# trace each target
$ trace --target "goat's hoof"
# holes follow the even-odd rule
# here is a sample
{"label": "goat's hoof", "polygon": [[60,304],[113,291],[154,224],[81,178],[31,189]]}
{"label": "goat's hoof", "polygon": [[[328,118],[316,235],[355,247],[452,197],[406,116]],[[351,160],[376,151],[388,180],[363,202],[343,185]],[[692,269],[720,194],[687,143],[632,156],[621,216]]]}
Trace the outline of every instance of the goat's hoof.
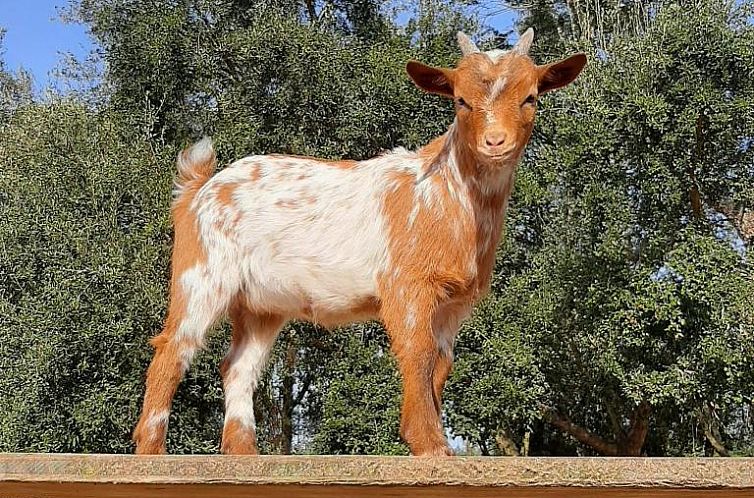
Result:
{"label": "goat's hoof", "polygon": [[259,451],[256,445],[240,444],[223,444],[221,448],[221,453],[225,455],[259,455]]}
{"label": "goat's hoof", "polygon": [[453,451],[446,445],[438,445],[418,450],[420,451],[413,452],[413,455],[419,457],[447,457],[454,456]]}
{"label": "goat's hoof", "polygon": [[140,455],[161,455],[167,453],[166,446],[165,442],[147,441],[136,441],[136,447],[135,454]]}

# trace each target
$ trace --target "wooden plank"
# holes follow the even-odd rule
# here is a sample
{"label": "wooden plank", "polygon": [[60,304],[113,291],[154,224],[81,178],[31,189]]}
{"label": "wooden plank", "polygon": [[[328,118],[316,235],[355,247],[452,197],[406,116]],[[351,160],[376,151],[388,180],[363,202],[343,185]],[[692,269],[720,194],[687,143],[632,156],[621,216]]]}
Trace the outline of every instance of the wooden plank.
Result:
{"label": "wooden plank", "polygon": [[303,497],[320,498],[336,496],[343,498],[358,497],[371,498],[375,497],[464,498],[489,498],[494,497],[529,498],[732,498],[745,498],[754,496],[754,490],[675,490],[646,488],[636,489],[614,488],[518,488],[435,486],[418,487],[396,486],[362,486],[282,485],[179,484],[169,485],[84,483],[18,483],[13,486],[0,485],[0,497],[7,498],[166,498],[241,498],[255,497],[276,498],[294,498]]}
{"label": "wooden plank", "polygon": [[226,498],[261,496],[293,498],[301,496],[404,496],[441,497],[460,496],[479,497],[500,496],[541,498],[568,497],[589,498],[603,496],[620,498],[643,497],[754,497],[754,459],[744,458],[481,458],[461,457],[438,459],[398,457],[328,456],[161,456],[54,454],[0,454],[0,498],[53,497],[87,498],[96,496],[111,497],[202,497],[219,496]]}

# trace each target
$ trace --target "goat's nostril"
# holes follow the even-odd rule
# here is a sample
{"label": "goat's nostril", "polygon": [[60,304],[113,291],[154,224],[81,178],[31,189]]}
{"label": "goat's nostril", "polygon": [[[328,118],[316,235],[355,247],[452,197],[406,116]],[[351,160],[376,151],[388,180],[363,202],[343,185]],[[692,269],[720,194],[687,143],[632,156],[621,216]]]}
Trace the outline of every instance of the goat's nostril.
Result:
{"label": "goat's nostril", "polygon": [[485,141],[486,145],[490,147],[494,147],[499,146],[503,144],[505,140],[505,135],[502,133],[496,133],[492,134],[487,134],[485,137]]}

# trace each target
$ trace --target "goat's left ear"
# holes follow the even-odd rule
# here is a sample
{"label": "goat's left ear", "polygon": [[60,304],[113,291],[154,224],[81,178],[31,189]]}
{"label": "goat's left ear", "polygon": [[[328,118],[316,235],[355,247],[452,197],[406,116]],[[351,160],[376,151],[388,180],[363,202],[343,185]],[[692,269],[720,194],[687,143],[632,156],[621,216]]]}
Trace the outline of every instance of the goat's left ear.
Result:
{"label": "goat's left ear", "polygon": [[538,67],[539,74],[538,93],[542,94],[547,92],[565,86],[575,80],[586,64],[586,55],[582,53],[578,53],[560,61],[542,66]]}
{"label": "goat's left ear", "polygon": [[452,69],[440,68],[429,66],[416,61],[409,61],[406,67],[406,71],[417,86],[425,91],[441,95],[452,98],[454,97],[454,73]]}

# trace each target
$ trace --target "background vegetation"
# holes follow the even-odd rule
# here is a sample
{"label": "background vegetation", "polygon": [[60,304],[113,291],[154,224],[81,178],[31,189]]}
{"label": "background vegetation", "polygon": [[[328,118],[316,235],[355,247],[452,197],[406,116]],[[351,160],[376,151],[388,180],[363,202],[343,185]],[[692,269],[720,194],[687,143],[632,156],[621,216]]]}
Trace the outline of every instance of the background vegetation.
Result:
{"label": "background vegetation", "polygon": [[[568,0],[512,0],[498,6],[519,11],[519,28],[536,27],[534,57],[540,64],[580,49],[590,54],[588,67],[573,87],[542,99],[536,130],[520,170],[494,277],[493,292],[462,330],[445,406],[448,425],[461,451],[494,455],[754,455],[754,280],[751,267],[752,205],[754,198],[754,3],[750,0],[575,2]],[[0,73],[0,451],[129,452],[151,351],[146,340],[160,329],[165,312],[171,231],[168,206],[176,151],[202,134],[213,135],[223,163],[251,153],[281,152],[360,159],[398,145],[414,148],[445,131],[453,116],[450,103],[415,90],[402,69],[410,57],[434,64],[453,64],[459,55],[453,36],[458,28],[472,32],[483,46],[505,46],[509,35],[490,28],[473,15],[476,1],[425,0],[397,15],[396,2],[376,0],[81,0],[70,4],[66,17],[87,24],[100,49],[94,55],[105,71],[96,79],[86,61],[71,61],[61,72],[75,90],[39,97],[31,93],[28,74]],[[329,332],[295,322],[282,334],[256,402],[264,452],[406,454],[397,432],[400,383],[380,325],[368,323]],[[181,386],[170,422],[169,449],[177,453],[217,452],[222,419],[222,393],[218,365],[229,340],[226,327],[216,332]]]}

